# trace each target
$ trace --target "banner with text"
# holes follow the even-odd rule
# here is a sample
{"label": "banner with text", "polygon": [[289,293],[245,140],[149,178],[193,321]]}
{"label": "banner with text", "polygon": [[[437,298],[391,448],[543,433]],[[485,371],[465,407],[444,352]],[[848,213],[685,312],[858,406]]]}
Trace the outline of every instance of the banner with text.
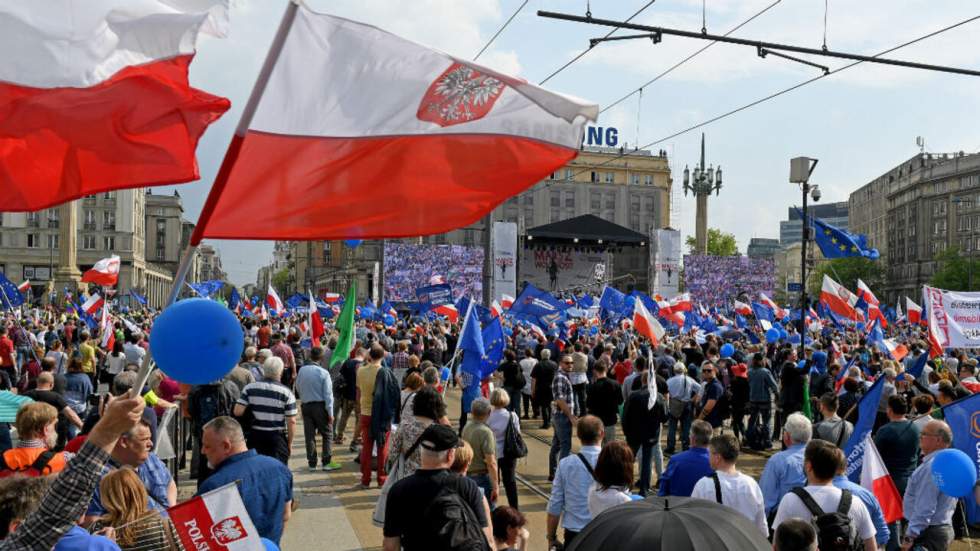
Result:
{"label": "banner with text", "polygon": [[980,347],[980,292],[964,292],[948,291],[936,288],[925,286],[923,291],[930,332],[933,339],[943,348],[975,348]]}
{"label": "banner with text", "polygon": [[517,224],[512,222],[493,222],[493,259],[492,300],[500,300],[504,294],[512,297],[516,295],[517,231]]}
{"label": "banner with text", "polygon": [[454,303],[452,289],[449,284],[440,284],[417,288],[416,295],[418,301],[423,308],[424,311],[435,307]]}
{"label": "banner with text", "polygon": [[649,252],[650,256],[649,286],[651,296],[658,294],[665,298],[670,299],[678,294],[681,248],[680,231],[669,229],[653,229],[651,232]]}
{"label": "banner with text", "polygon": [[577,286],[593,285],[602,286],[596,281],[605,277],[607,262],[605,253],[599,252],[576,251],[572,248],[563,247],[555,250],[533,248],[526,252],[521,268],[521,278],[540,288],[554,292]]}

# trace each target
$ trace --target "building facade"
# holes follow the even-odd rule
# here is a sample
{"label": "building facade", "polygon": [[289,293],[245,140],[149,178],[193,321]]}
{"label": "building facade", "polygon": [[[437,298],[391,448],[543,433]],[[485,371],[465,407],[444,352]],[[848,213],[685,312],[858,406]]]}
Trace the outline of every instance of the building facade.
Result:
{"label": "building facade", "polygon": [[[864,212],[861,219],[873,221],[860,226],[877,234],[868,233],[871,244],[878,247],[887,269],[885,295],[887,302],[892,303],[904,295],[917,300],[921,295],[921,286],[929,281],[938,269],[937,256],[948,248],[954,247],[967,257],[974,257],[980,250],[980,154],[967,154],[961,152],[952,154],[921,153],[905,161],[851,194],[854,204],[860,204]],[[880,222],[880,216],[871,213],[884,213],[884,239],[874,221]]]}
{"label": "building facade", "polygon": [[781,247],[779,239],[769,238],[751,238],[747,248],[746,255],[751,258],[773,258],[779,251]]}
{"label": "building facade", "polygon": [[[845,202],[822,204],[812,204],[808,206],[809,215],[819,219],[843,230],[847,230],[849,226],[849,203]],[[801,242],[803,222],[799,214],[795,208],[789,207],[787,220],[780,221],[780,236],[779,241],[782,246]]]}
{"label": "building facade", "polygon": [[[175,274],[177,270],[182,256],[187,247],[195,225],[183,218],[182,198],[176,190],[170,195],[153,194],[151,189],[146,190],[146,257],[155,264]],[[200,253],[195,251],[185,282],[191,283],[200,282]]]}
{"label": "building facade", "polygon": [[[84,272],[101,259],[115,254],[120,257],[120,271],[116,291],[122,294],[134,289],[152,299],[152,304],[162,305],[173,275],[167,270],[148,261],[145,255],[146,245],[146,230],[145,192],[140,189],[128,189],[90,195],[72,202],[77,214],[78,268]],[[31,279],[31,290],[35,297],[44,296],[53,271],[57,266],[60,222],[57,207],[40,211],[24,213],[3,213],[0,218],[0,267],[10,279]]]}

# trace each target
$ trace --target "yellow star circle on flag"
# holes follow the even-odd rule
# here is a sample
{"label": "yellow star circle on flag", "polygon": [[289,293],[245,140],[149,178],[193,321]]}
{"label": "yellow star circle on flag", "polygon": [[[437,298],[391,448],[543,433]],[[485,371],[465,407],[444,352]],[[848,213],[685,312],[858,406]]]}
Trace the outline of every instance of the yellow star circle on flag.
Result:
{"label": "yellow star circle on flag", "polygon": [[846,245],[842,244],[840,246],[840,250],[842,251],[846,251],[847,248]]}

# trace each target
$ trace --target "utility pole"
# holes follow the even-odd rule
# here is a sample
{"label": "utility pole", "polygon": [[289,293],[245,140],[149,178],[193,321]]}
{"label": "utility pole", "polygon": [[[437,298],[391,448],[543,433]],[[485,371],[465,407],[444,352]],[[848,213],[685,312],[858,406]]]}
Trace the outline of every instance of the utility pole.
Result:
{"label": "utility pole", "polygon": [[492,233],[493,219],[492,210],[483,218],[483,225],[484,229],[483,234],[484,261],[483,270],[483,292],[482,300],[484,305],[488,306],[492,303],[493,297],[492,283],[493,273],[493,250]]}

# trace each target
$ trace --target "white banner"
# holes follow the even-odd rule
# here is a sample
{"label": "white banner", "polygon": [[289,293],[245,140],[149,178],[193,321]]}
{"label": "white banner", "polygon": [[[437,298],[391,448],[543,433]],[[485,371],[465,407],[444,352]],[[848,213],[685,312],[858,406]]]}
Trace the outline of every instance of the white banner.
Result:
{"label": "white banner", "polygon": [[517,224],[512,222],[493,222],[493,262],[492,299],[499,301],[503,295],[516,296],[517,240]]}
{"label": "white banner", "polygon": [[521,268],[521,277],[541,289],[553,292],[576,286],[597,285],[597,277],[610,277],[605,252],[576,252],[572,247],[562,247],[556,250],[532,249],[526,252]]}
{"label": "white banner", "polygon": [[980,348],[980,292],[964,292],[948,291],[926,286],[923,291],[925,302],[924,307],[928,320],[931,337],[943,348]]}
{"label": "white banner", "polygon": [[653,229],[651,233],[650,245],[649,249],[650,253],[649,287],[651,296],[658,294],[667,299],[672,298],[678,294],[680,263],[680,231],[670,229]]}

